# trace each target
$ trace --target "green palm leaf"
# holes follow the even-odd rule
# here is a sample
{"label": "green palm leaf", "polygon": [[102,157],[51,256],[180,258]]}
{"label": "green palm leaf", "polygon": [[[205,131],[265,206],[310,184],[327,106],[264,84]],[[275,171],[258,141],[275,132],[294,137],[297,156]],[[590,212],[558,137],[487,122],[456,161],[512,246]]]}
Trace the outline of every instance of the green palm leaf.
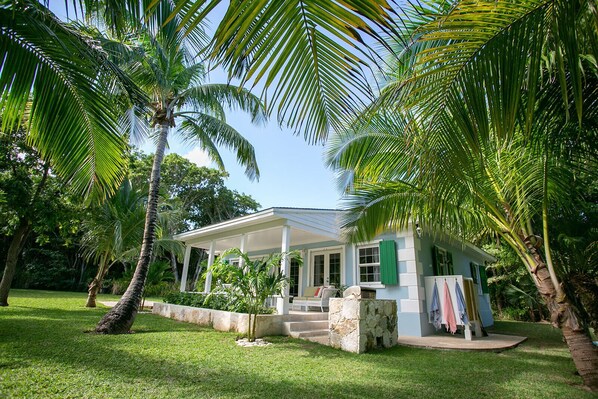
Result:
{"label": "green palm leaf", "polygon": [[187,113],[193,116],[183,115],[184,120],[177,132],[186,141],[190,143],[198,143],[203,150],[207,151],[213,161],[217,164],[220,169],[224,170],[224,164],[218,150],[219,145],[236,151],[236,157],[239,163],[244,166],[246,175],[251,179],[259,178],[259,170],[253,146],[235,129],[220,119],[204,113]]}
{"label": "green palm leaf", "polygon": [[108,77],[116,82],[119,89],[131,89],[130,83],[108,59],[105,53],[87,37],[81,35],[60,21],[44,7],[33,1],[18,2],[4,1],[0,4],[0,107],[2,111],[2,129],[13,129],[25,117],[30,131],[29,140],[45,159],[51,160],[55,171],[70,182],[76,192],[87,194],[95,189],[102,195],[112,192],[122,178],[125,159],[123,155],[126,145],[118,130],[118,115],[102,81]]}
{"label": "green palm leaf", "polygon": [[370,68],[364,60],[375,61],[366,51],[367,47],[361,35],[379,38],[368,23],[389,31],[394,28],[390,20],[391,7],[385,2],[374,3],[359,1],[343,2],[302,0],[281,2],[252,0],[231,2],[226,14],[216,31],[212,45],[211,59],[223,64],[228,69],[230,77],[240,77],[243,83],[250,82],[253,86],[262,81],[265,87],[263,94],[271,107],[275,106],[279,120],[297,131],[303,131],[307,140],[314,142],[326,139],[329,128],[340,128],[346,116],[363,105],[363,100],[372,99],[372,91],[367,83],[366,71]]}

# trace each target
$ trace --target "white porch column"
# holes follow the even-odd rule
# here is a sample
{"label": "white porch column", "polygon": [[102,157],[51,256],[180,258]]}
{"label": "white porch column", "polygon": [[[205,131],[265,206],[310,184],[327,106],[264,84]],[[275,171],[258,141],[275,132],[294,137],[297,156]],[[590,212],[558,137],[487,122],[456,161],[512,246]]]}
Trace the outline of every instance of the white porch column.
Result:
{"label": "white porch column", "polygon": [[[289,314],[289,289],[288,284],[284,289],[282,297],[277,298],[277,310],[278,314]],[[282,229],[282,235],[281,252],[287,252],[290,250],[290,246],[291,230],[290,226],[284,225]],[[281,271],[287,279],[290,277],[290,264],[288,256],[284,256],[281,261]]]}
{"label": "white porch column", "polygon": [[208,270],[206,275],[206,279],[204,288],[204,292],[208,293],[211,291],[212,277],[212,273],[210,269],[214,262],[215,252],[215,242],[213,239],[210,244],[210,246],[208,256],[208,262],[207,266]]}
{"label": "white porch column", "polygon": [[183,266],[180,284],[180,292],[185,292],[186,290],[186,286],[187,282],[189,265],[191,250],[192,247],[190,245],[186,245],[184,257]]}
{"label": "white porch column", "polygon": [[[246,234],[242,234],[241,237],[240,246],[239,248],[242,253],[245,253],[246,249],[245,250],[246,242]],[[239,258],[239,268],[243,268],[245,266],[243,258]]]}

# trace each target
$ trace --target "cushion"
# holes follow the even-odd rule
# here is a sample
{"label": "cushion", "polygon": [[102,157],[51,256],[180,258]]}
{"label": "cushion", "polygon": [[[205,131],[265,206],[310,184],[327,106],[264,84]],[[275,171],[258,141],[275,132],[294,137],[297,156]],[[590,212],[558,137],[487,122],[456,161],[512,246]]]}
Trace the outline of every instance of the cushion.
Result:
{"label": "cushion", "polygon": [[319,297],[321,293],[321,287],[315,287],[307,286],[309,287],[305,287],[303,291],[303,297]]}

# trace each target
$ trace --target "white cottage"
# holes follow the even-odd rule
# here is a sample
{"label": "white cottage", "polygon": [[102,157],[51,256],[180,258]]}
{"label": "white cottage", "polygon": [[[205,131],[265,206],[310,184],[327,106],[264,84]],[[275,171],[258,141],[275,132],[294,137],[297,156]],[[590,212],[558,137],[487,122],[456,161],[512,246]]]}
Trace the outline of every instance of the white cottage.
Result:
{"label": "white cottage", "polygon": [[[348,286],[357,285],[375,290],[377,299],[392,299],[397,301],[399,336],[424,336],[433,333],[434,329],[429,316],[432,288],[436,281],[442,293],[443,282],[448,280],[453,291],[456,282],[460,282],[462,287],[469,282],[468,301],[473,301],[480,314],[470,316],[481,320],[483,326],[493,325],[484,264],[495,259],[474,245],[454,240],[443,234],[432,234],[413,228],[403,231],[386,233],[369,242],[351,245],[342,240],[338,221],[342,212],[337,210],[285,208],[276,207],[180,234],[174,237],[186,245],[181,291],[185,291],[191,247],[200,248],[209,252],[208,262],[210,266],[218,254],[235,246],[253,257],[292,250],[300,250],[304,261],[302,268],[294,263],[283,263],[282,268],[292,282],[284,298],[278,298],[277,308],[278,314],[287,314],[289,310],[289,298],[302,296],[316,286]],[[207,277],[205,292],[210,290],[211,276]],[[456,293],[452,292],[454,307],[457,310]]]}

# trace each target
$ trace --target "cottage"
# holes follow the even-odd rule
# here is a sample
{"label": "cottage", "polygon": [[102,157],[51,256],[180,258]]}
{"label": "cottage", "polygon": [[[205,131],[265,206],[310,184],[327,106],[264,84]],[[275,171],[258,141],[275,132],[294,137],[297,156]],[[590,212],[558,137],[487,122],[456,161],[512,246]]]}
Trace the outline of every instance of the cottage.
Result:
{"label": "cottage", "polygon": [[[470,317],[481,321],[482,326],[493,325],[486,279],[484,263],[493,260],[491,256],[473,245],[452,239],[444,234],[433,234],[414,226],[406,230],[386,233],[369,242],[351,244],[342,240],[338,221],[342,211],[321,209],[280,208],[276,207],[180,234],[174,237],[186,245],[181,291],[185,291],[191,247],[201,248],[209,252],[208,265],[212,264],[216,255],[229,248],[237,247],[251,256],[259,257],[269,253],[300,250],[305,264],[301,267],[292,261],[281,265],[291,282],[287,295],[277,299],[276,307],[279,314],[286,315],[293,305],[293,298],[313,295],[313,287],[328,286],[342,287],[356,285],[374,290],[377,299],[394,299],[397,303],[398,336],[425,336],[434,332],[430,311],[432,289],[435,284],[443,293],[443,282],[448,280],[456,312],[455,284],[460,282],[461,288],[467,292],[467,286],[472,288],[466,294],[468,302],[472,302],[476,309]],[[211,276],[207,275],[205,292],[210,290]]]}

